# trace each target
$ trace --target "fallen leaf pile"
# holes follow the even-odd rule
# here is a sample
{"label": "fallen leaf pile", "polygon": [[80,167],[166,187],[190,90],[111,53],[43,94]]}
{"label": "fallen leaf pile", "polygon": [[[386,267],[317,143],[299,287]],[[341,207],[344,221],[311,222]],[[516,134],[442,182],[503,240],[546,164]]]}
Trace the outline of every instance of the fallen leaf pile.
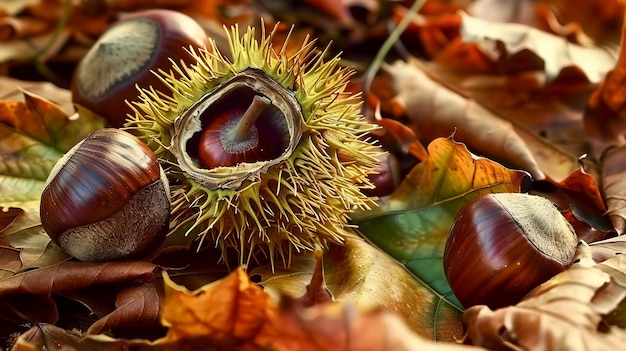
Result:
{"label": "fallen leaf pile", "polygon": [[[626,32],[623,0],[541,1],[447,0],[389,1],[361,0],[244,1],[202,0],[13,0],[0,3],[0,350],[369,350],[620,350],[626,343],[626,240],[622,234],[626,231]],[[199,252],[189,248],[192,238],[171,235],[150,256],[130,261],[79,262],[53,243],[41,225],[39,200],[48,176],[59,159],[87,135],[107,125],[103,118],[73,103],[69,88],[74,68],[105,30],[123,15],[151,8],[163,8],[184,13],[196,20],[219,49],[229,47],[224,28],[234,24],[273,30],[274,51],[298,52],[303,38],[311,37],[329,58],[341,54],[341,66],[352,66],[356,73],[346,89],[359,96],[363,116],[380,127],[369,134],[385,151],[371,180],[377,188],[363,190],[377,199],[374,208],[350,213],[350,237],[342,243],[295,253],[282,265],[272,265],[269,257],[254,256],[246,267],[222,257],[216,245]],[[492,311],[487,305],[461,306],[446,279],[443,257],[448,235],[462,207],[475,198],[488,193],[529,193],[550,199],[574,229],[580,240],[572,266],[537,287],[515,304]]]}

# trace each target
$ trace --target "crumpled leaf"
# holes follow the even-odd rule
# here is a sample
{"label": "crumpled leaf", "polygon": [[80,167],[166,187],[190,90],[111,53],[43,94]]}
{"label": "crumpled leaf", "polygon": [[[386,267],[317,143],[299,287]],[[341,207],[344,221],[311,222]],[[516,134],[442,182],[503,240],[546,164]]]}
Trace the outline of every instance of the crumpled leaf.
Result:
{"label": "crumpled leaf", "polygon": [[478,195],[493,192],[519,192],[523,180],[527,177],[526,173],[507,169],[499,164],[487,159],[474,157],[465,146],[448,139],[440,138],[433,141],[428,147],[430,157],[414,167],[395,192],[389,196],[386,202],[373,210],[356,214],[352,218],[353,223],[358,225],[360,232],[374,244],[404,265],[423,282],[461,308],[460,304],[453,295],[443,272],[443,254],[449,230],[457,213],[463,205]]}
{"label": "crumpled leaf", "polygon": [[38,324],[20,336],[12,350],[39,350],[52,347],[56,350],[135,350],[139,351],[170,350],[263,350],[272,351],[303,350],[354,351],[413,350],[417,347],[421,350],[482,350],[453,343],[436,343],[414,334],[395,313],[380,308],[370,309],[360,308],[350,303],[328,302],[307,307],[299,300],[286,298],[279,308],[261,288],[250,281],[243,268],[239,268],[223,279],[192,292],[174,283],[164,274],[166,296],[163,309],[162,323],[169,328],[167,335],[155,341],[115,339],[101,335],[83,335],[74,331],[67,331],[50,324]]}
{"label": "crumpled leaf", "polygon": [[153,283],[145,283],[145,284],[123,288],[118,294],[116,304],[116,309],[112,312],[101,318],[89,327],[86,334],[99,334],[107,330],[115,328],[137,328],[158,326],[160,306],[159,298],[157,290]]}
{"label": "crumpled leaf", "polygon": [[[492,311],[487,306],[474,306],[464,312],[464,322],[467,327],[466,343],[470,343],[484,347],[502,350],[516,349],[537,350],[620,350],[626,341],[626,331],[614,325],[623,327],[626,320],[623,313],[613,316],[613,312],[618,310],[623,311],[626,292],[625,257],[616,257],[597,265],[591,258],[591,249],[582,241],[577,250],[576,261],[570,268],[533,290],[517,305]],[[609,327],[602,323],[607,322]]]}
{"label": "crumpled leaf", "polygon": [[165,294],[164,305],[161,319],[164,326],[169,327],[166,337],[159,342],[186,341],[193,342],[194,339],[200,338],[209,344],[226,348],[239,344],[242,350],[251,350],[258,349],[258,338],[264,334],[275,335],[275,331],[269,326],[269,322],[274,319],[277,311],[276,306],[268,295],[258,286],[250,281],[244,269],[240,267],[224,279],[207,285],[193,292],[175,284],[164,273],[165,287]]}
{"label": "crumpled leaf", "polygon": [[622,29],[622,38],[618,60],[611,66],[611,70],[607,72],[600,86],[596,89],[588,100],[583,120],[584,131],[591,148],[591,153],[594,158],[601,160],[606,151],[613,147],[618,147],[626,144],[626,94],[624,94],[623,86],[626,79],[626,22]]}
{"label": "crumpled leaf", "polygon": [[484,52],[486,57],[492,58],[502,72],[516,72],[537,70],[545,72],[547,82],[566,76],[570,79],[572,74],[581,74],[591,82],[597,83],[602,80],[606,72],[614,66],[615,58],[611,53],[600,47],[585,47],[573,44],[559,37],[525,25],[512,23],[493,22],[473,17],[461,12],[462,21],[461,34],[462,41],[475,44]]}
{"label": "crumpled leaf", "polygon": [[481,105],[454,92],[432,80],[414,63],[408,63],[399,61],[386,68],[393,80],[393,89],[397,94],[394,98],[395,103],[401,105],[420,139],[429,142],[440,137],[446,137],[454,134],[455,139],[466,144],[468,148],[479,154],[530,172],[537,179],[543,179],[545,174],[523,139],[519,135],[512,123],[495,115]]}
{"label": "crumpled leaf", "polygon": [[396,314],[379,309],[364,312],[349,304],[329,303],[306,308],[292,303],[282,307],[273,323],[280,331],[280,336],[265,340],[254,349],[245,345],[220,346],[200,338],[195,343],[173,342],[165,344],[161,339],[153,343],[143,340],[134,340],[112,339],[102,335],[84,337],[75,331],[67,331],[49,324],[40,324],[33,327],[17,339],[12,351],[35,351],[45,349],[80,351],[119,351],[132,349],[138,351],[233,350],[241,351],[249,350],[286,351],[290,350],[309,351],[384,351],[388,350],[401,351],[419,350],[430,351],[482,351],[486,349],[453,343],[436,343],[413,334]]}
{"label": "crumpled leaf", "polygon": [[531,193],[540,195],[550,199],[566,216],[575,229],[579,238],[588,242],[594,241],[602,239],[612,230],[612,226],[607,214],[607,209],[600,190],[595,178],[580,167],[566,178],[559,182],[549,178],[544,181],[534,182]]}
{"label": "crumpled leaf", "polygon": [[[511,23],[496,22],[493,18],[502,15],[499,7],[509,7],[513,16],[532,17],[539,16],[540,9],[548,6],[543,3],[507,1],[477,1],[471,7],[484,7],[483,18],[477,18],[459,13],[459,25],[463,30],[440,45],[442,49],[437,51],[433,60],[422,63],[428,75],[433,79],[464,96],[473,99],[499,117],[513,122],[516,131],[529,148],[544,172],[557,180],[563,179],[576,168],[578,156],[588,152],[588,145],[583,135],[581,121],[585,102],[605,74],[613,67],[617,55],[613,50],[596,46],[584,47],[531,27],[540,24],[524,19],[521,24],[516,19]],[[557,42],[559,46],[553,46],[550,42]],[[470,142],[457,138],[470,146]],[[587,53],[578,55],[578,50]],[[550,45],[549,49],[542,47]]]}
{"label": "crumpled leaf", "polygon": [[303,309],[296,306],[287,306],[282,308],[275,324],[280,327],[281,338],[267,344],[265,349],[313,351],[319,350],[338,351],[381,351],[386,350],[403,351],[416,350],[467,351],[474,350],[478,351],[483,349],[451,343],[440,342],[436,343],[412,333],[396,314],[383,309],[361,310],[348,303],[326,303],[307,309]]}

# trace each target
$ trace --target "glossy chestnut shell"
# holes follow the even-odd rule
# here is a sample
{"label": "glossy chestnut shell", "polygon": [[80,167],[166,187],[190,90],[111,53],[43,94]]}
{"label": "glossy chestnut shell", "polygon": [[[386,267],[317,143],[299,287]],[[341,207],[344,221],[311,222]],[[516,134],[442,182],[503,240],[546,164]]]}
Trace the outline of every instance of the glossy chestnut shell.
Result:
{"label": "glossy chestnut shell", "polygon": [[172,61],[178,63],[182,61],[188,63],[195,61],[187,50],[191,47],[195,49],[206,48],[209,43],[203,28],[189,16],[176,11],[161,9],[152,9],[133,13],[125,16],[108,29],[95,43],[81,61],[74,72],[71,86],[73,102],[84,107],[105,118],[111,126],[122,127],[128,114],[133,112],[126,102],[136,100],[139,94],[136,85],[146,89],[151,86],[158,91],[166,91],[167,87],[152,71],[156,72],[160,70],[171,72]]}
{"label": "glossy chestnut shell", "polygon": [[82,261],[103,261],[139,257],[156,248],[164,239],[169,227],[170,204],[168,183],[154,153],[141,141],[127,132],[116,129],[103,129],[93,133],[72,149],[56,164],[49,177],[41,197],[40,214],[43,227],[51,239],[71,255]]}
{"label": "glossy chestnut shell", "polygon": [[571,264],[578,240],[573,228],[556,207],[547,199],[539,196],[516,193],[500,193],[479,196],[469,202],[460,210],[450,231],[444,254],[444,272],[453,291],[463,306],[486,305],[493,309],[515,304],[532,289],[564,270]]}

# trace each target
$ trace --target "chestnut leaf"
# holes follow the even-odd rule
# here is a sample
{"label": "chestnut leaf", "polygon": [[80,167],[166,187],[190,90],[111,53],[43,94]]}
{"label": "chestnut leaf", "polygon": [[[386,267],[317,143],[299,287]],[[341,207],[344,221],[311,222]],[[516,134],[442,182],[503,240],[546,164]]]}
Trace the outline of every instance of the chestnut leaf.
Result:
{"label": "chestnut leaf", "polygon": [[2,231],[2,237],[0,243],[20,250],[20,258],[22,265],[22,269],[44,267],[62,262],[70,258],[60,247],[53,243],[40,224],[39,209],[39,199],[15,204],[24,212],[17,219]]}
{"label": "chestnut leaf", "polygon": [[595,178],[580,167],[574,171],[566,178],[558,182],[550,178],[540,181],[534,182],[532,189],[530,193],[543,196],[551,200],[564,214],[572,224],[576,230],[579,239],[591,242],[605,238],[612,228],[602,194]]}
{"label": "chestnut leaf", "polygon": [[5,246],[0,246],[0,279],[10,276],[14,274],[22,268],[22,264],[19,258],[20,251],[14,248],[9,247]]}
{"label": "chestnut leaf", "polygon": [[454,296],[443,272],[443,254],[449,231],[457,213],[463,205],[478,195],[496,192],[519,192],[523,179],[527,176],[525,172],[510,170],[495,162],[484,158],[475,158],[464,145],[449,139],[437,138],[428,146],[429,158],[416,165],[400,185],[385,202],[373,210],[356,214],[352,218],[353,223],[358,225],[361,233],[374,244],[404,265],[419,279],[445,298],[445,303],[451,303],[462,308]]}
{"label": "chestnut leaf", "polygon": [[9,208],[5,209],[0,206],[0,233],[2,232],[18,218],[24,213],[24,210],[19,208]]}

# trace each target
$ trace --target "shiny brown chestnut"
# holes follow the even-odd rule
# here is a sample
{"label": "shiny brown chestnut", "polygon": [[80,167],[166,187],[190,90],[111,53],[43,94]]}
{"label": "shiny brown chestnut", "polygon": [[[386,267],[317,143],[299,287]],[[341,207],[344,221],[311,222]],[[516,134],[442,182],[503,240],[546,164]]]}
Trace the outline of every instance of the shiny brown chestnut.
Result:
{"label": "shiny brown chestnut", "polygon": [[[268,161],[280,157],[286,147],[287,142],[283,136],[288,133],[286,123],[282,123],[281,111],[272,105],[270,98],[257,94],[252,94],[241,89],[237,93],[237,98],[249,104],[246,108],[240,107],[232,107],[219,113],[208,122],[200,136],[197,153],[200,166],[208,169],[218,167],[231,167],[243,162],[251,162]],[[245,95],[253,95],[246,98]]]}
{"label": "shiny brown chestnut", "polygon": [[194,61],[188,50],[191,46],[194,50],[208,47],[209,41],[202,27],[189,16],[176,11],[161,9],[154,9],[137,12],[124,16],[101,35],[78,65],[72,77],[71,89],[73,102],[84,107],[105,118],[111,126],[120,127],[124,124],[127,114],[132,112],[126,101],[136,100],[139,94],[136,85],[145,88],[152,87],[158,91],[166,91],[166,85],[152,73],[162,69],[166,72],[171,72],[172,61],[178,63],[182,62],[190,63]]}
{"label": "shiny brown chestnut", "polygon": [[169,187],[166,177],[153,152],[142,142],[132,135],[119,129],[107,128],[93,133],[70,150],[54,167],[41,196],[40,211],[42,226],[51,239],[69,254],[82,261],[104,261],[139,257],[152,251],[164,240],[169,227],[170,203]]}
{"label": "shiny brown chestnut", "polygon": [[551,201],[543,197],[533,195],[516,193],[499,193],[479,196],[469,202],[460,210],[450,231],[444,253],[444,271],[453,292],[464,307],[484,304],[493,309],[515,304],[532,289],[564,270],[571,264],[578,240],[573,228]]}

